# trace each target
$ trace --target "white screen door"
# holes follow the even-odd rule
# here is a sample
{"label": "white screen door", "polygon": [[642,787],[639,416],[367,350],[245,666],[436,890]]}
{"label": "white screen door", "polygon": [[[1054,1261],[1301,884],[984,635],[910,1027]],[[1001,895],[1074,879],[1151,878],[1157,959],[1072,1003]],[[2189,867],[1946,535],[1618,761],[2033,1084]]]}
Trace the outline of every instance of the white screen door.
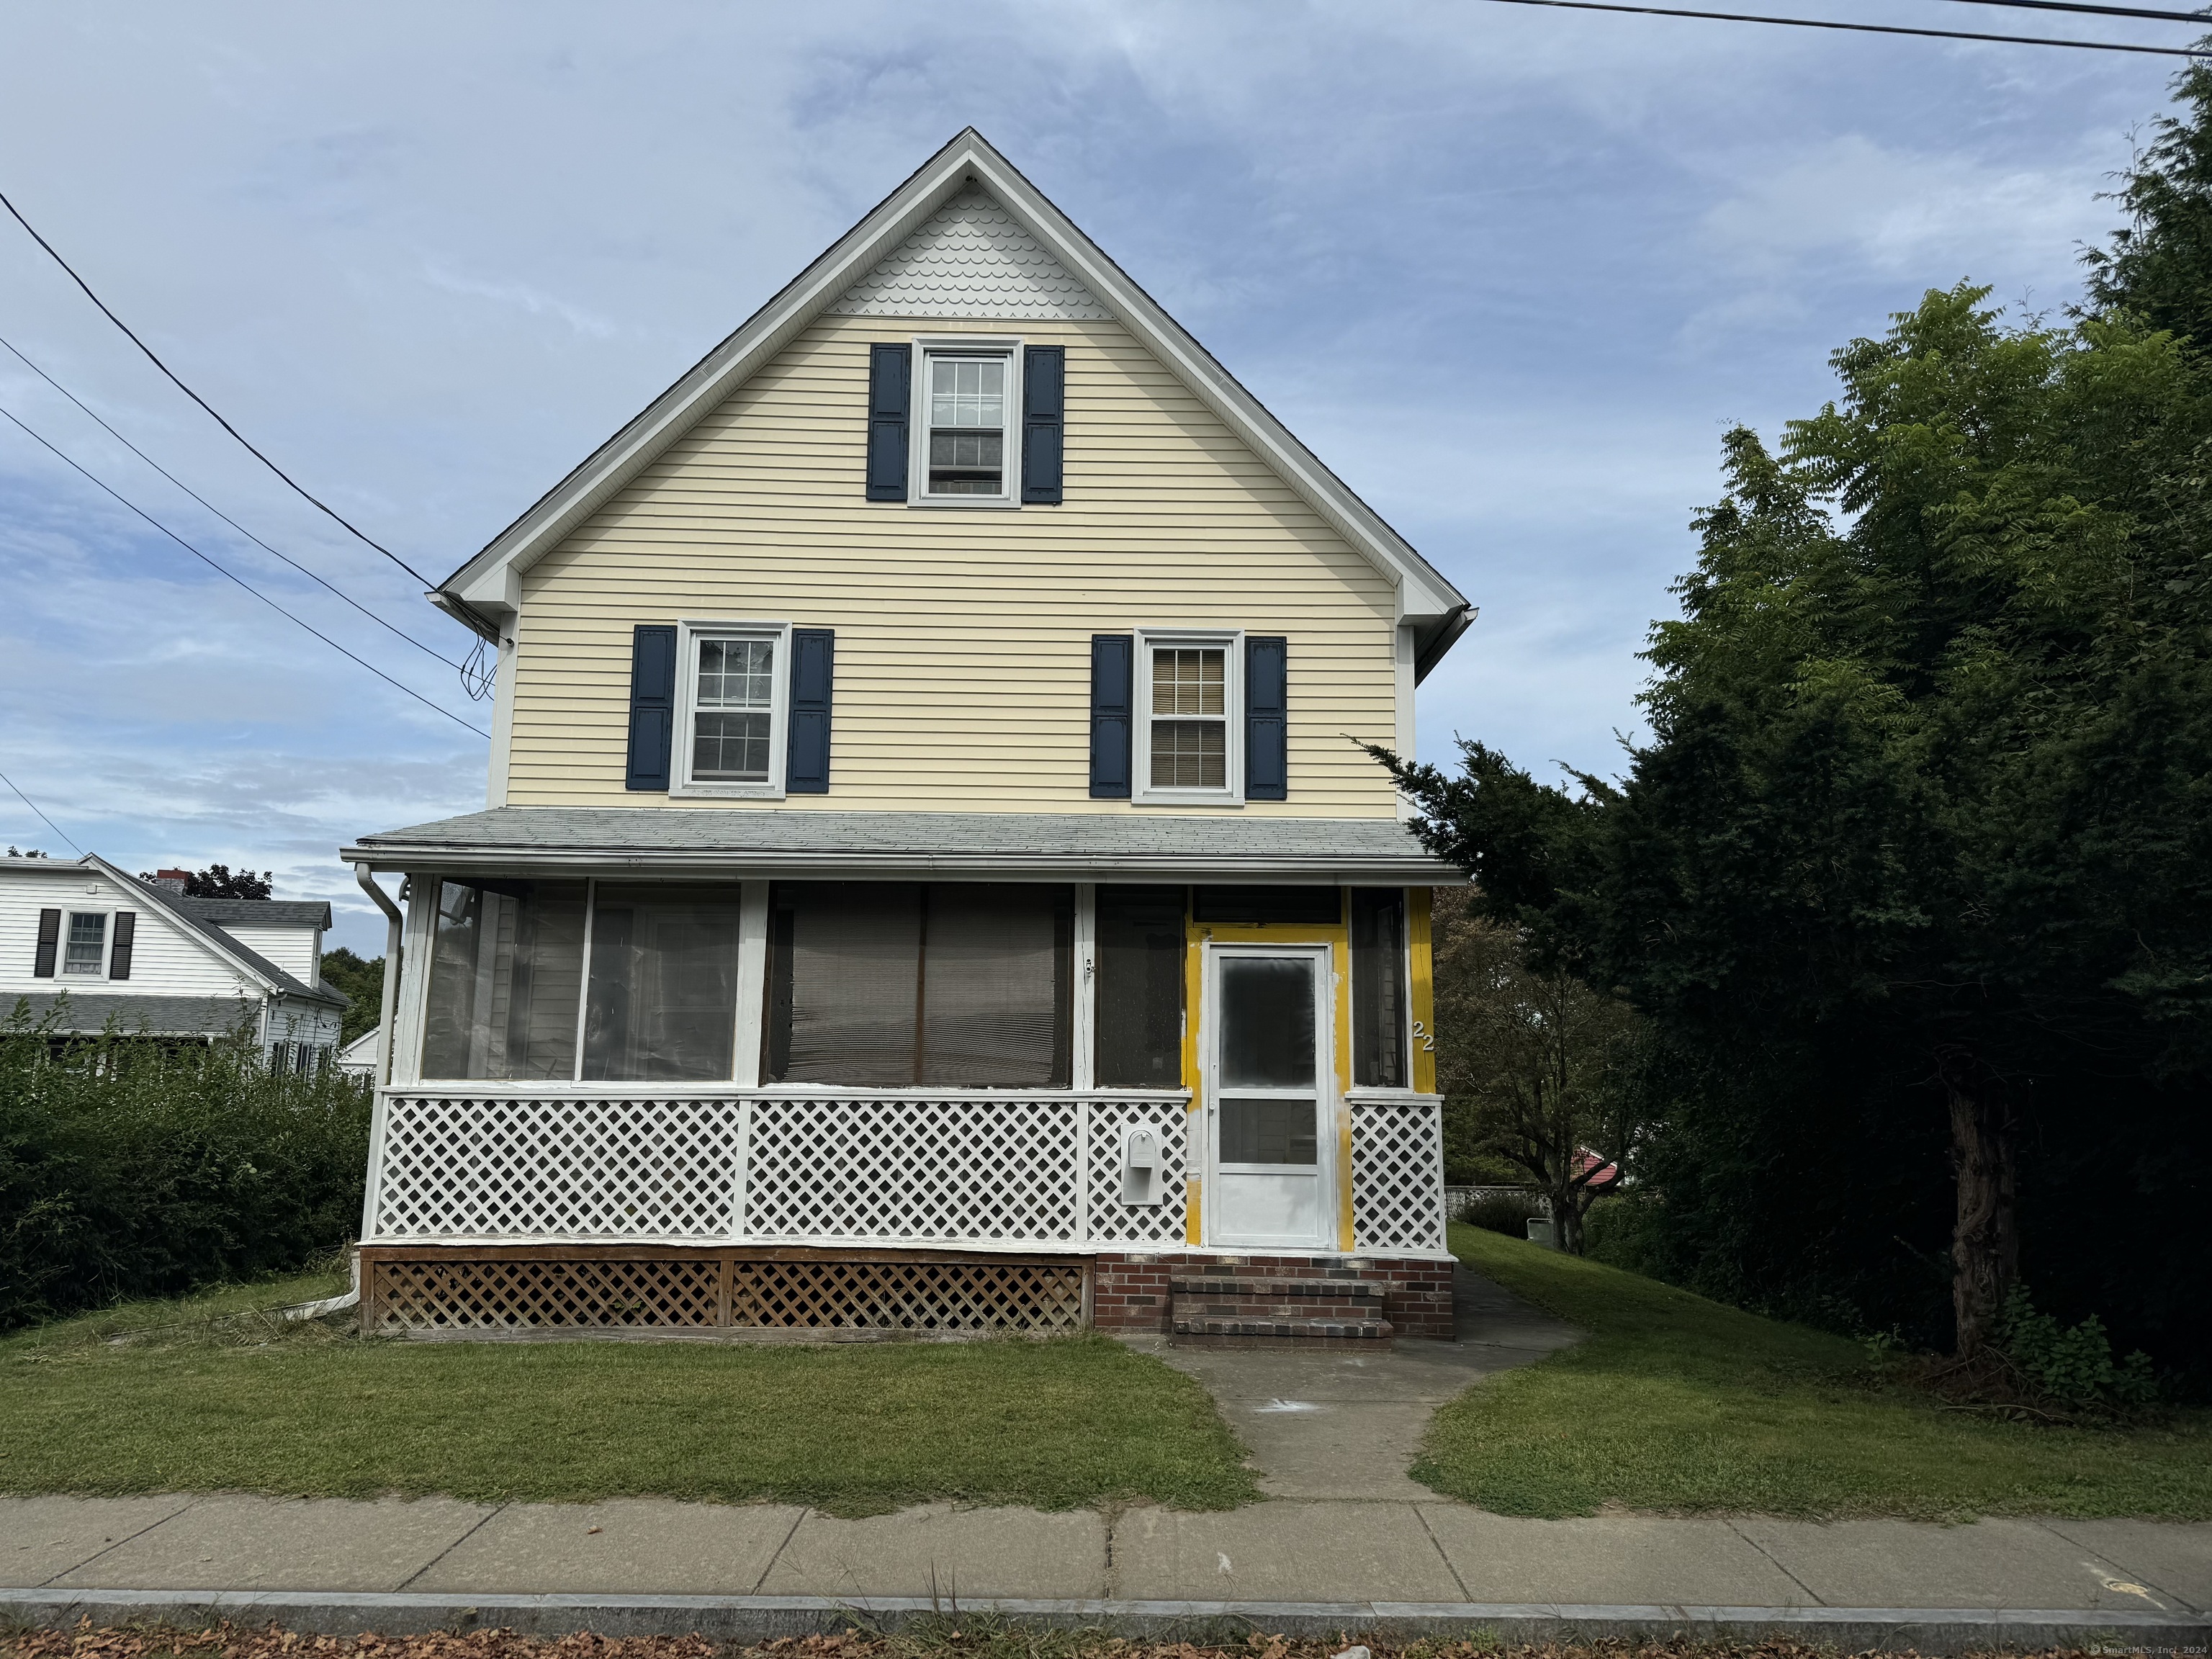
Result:
{"label": "white screen door", "polygon": [[1325,1247],[1324,1126],[1328,1071],[1327,948],[1217,946],[1211,951],[1210,1129],[1214,1182],[1212,1242],[1222,1244]]}

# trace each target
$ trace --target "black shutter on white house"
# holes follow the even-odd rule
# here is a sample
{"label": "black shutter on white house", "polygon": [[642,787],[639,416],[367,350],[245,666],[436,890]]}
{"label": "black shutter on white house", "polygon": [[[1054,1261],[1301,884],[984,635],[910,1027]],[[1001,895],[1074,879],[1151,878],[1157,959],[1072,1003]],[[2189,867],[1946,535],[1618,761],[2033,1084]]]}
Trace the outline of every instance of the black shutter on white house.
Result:
{"label": "black shutter on white house", "polygon": [[908,497],[912,361],[911,345],[877,343],[870,347],[868,437],[866,453],[866,497],[872,501],[904,501]]}
{"label": "black shutter on white house", "polygon": [[1065,348],[1030,345],[1024,349],[1021,501],[1027,504],[1060,505],[1062,501],[1064,416],[1065,407]]}
{"label": "black shutter on white house", "polygon": [[1245,642],[1246,704],[1246,763],[1245,799],[1251,800],[1283,800],[1287,799],[1286,696],[1286,638],[1277,636],[1247,636]]}
{"label": "black shutter on white house", "polygon": [[677,629],[672,625],[640,624],[635,627],[625,787],[631,791],[666,792],[670,787],[677,664]]}
{"label": "black shutter on white house", "polygon": [[58,908],[44,908],[40,911],[33,970],[33,975],[39,977],[55,977],[62,912]]}
{"label": "black shutter on white house", "polygon": [[1092,638],[1090,795],[1095,798],[1128,799],[1132,793],[1132,745],[1133,722],[1134,635],[1095,635]]}
{"label": "black shutter on white house", "polygon": [[108,977],[112,980],[128,980],[131,975],[135,936],[136,913],[119,910],[114,914]]}
{"label": "black shutter on white house", "polygon": [[785,787],[787,793],[819,793],[830,791],[830,726],[834,659],[834,630],[795,629],[791,634],[790,706]]}

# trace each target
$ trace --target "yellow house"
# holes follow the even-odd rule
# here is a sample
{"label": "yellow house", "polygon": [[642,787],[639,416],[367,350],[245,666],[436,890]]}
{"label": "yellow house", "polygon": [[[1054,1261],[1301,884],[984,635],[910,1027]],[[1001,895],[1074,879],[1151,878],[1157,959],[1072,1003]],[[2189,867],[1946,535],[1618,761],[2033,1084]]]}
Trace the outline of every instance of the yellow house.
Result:
{"label": "yellow house", "polygon": [[[498,647],[495,733],[485,811],[362,837],[343,854],[393,920],[363,1252],[363,1319],[374,1328],[605,1325],[895,1330],[1152,1328],[1196,1341],[1370,1341],[1450,1332],[1429,1001],[1429,888],[1462,878],[1422,849],[1368,743],[1412,752],[1414,685],[1468,624],[1468,603],[973,130],[962,133],[734,333],[447,580],[432,599]],[[403,873],[404,919],[374,877]]]}

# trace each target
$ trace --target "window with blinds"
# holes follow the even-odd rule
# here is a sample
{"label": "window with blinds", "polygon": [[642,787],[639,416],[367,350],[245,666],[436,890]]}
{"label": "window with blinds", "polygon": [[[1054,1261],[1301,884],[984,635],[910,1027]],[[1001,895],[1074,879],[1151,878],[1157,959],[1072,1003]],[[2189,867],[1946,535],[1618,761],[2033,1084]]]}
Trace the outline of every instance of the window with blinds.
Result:
{"label": "window with blinds", "polygon": [[1405,898],[1402,889],[1356,888],[1351,891],[1351,937],[1352,967],[1353,1079],[1355,1085],[1390,1088],[1410,1086],[1407,1067],[1407,973]]}
{"label": "window with blinds", "polygon": [[579,1002],[582,980],[586,886],[581,881],[472,883],[447,878],[438,884],[420,1074],[426,1079],[566,1079],[574,1076]]}
{"label": "window with blinds", "polygon": [[1099,1086],[1170,1089],[1182,1086],[1186,956],[1186,890],[1182,888],[1101,884],[1097,889],[1095,1071]]}
{"label": "window with blinds", "polygon": [[1154,788],[1220,790],[1227,787],[1227,724],[1226,649],[1220,647],[1156,647],[1152,653],[1151,782]]}
{"label": "window with blinds", "polygon": [[763,1071],[769,1080],[862,1086],[1066,1087],[1071,1079],[1073,888],[1031,884],[779,883],[771,891],[769,977]]}

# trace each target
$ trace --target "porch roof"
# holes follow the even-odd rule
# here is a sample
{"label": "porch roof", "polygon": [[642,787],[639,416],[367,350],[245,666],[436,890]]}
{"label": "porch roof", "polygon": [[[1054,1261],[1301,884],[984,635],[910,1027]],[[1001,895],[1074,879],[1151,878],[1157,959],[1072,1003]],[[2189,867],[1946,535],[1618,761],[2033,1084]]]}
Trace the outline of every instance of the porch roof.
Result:
{"label": "porch roof", "polygon": [[928,875],[1024,879],[1106,878],[1431,885],[1463,884],[1465,872],[1425,851],[1407,825],[1392,819],[1158,815],[1131,812],[1018,814],[737,809],[513,807],[509,805],[360,838],[340,856],[379,870],[491,873],[529,870],[882,878]]}

